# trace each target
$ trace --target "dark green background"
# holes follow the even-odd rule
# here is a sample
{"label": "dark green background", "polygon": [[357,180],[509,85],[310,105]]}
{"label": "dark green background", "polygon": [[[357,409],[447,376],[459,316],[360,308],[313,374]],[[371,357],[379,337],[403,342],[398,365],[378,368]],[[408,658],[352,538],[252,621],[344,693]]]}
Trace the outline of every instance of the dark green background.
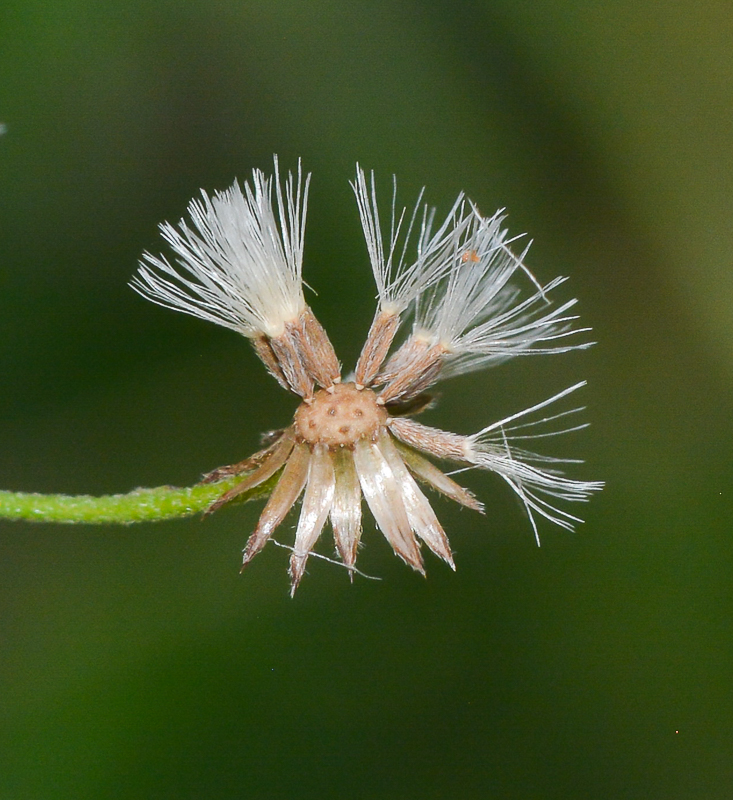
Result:
{"label": "dark green background", "polygon": [[305,259],[312,304],[347,364],[352,364],[371,317],[374,291],[350,188],[355,160],[376,169],[385,189],[394,171],[409,198],[422,184],[444,212],[462,188],[487,212],[506,205],[511,229],[535,237],[529,263],[542,281],[564,273],[599,344],[589,352],[520,361],[442,385],[442,404],[425,421],[467,433],[584,378],[590,428],[556,448],[588,460],[581,477],[608,481],[574,535],[543,524],[540,550],[509,488],[489,474],[465,477],[489,507],[486,519],[436,501],[456,552],[457,574],[429,558],[427,581],[410,572],[368,524],[360,565],[385,580],[349,583],[342,569],[314,562],[294,601],[287,596],[286,552],[270,548],[240,577],[240,551],[259,513],[257,504],[223,511],[215,517],[130,528],[0,525],[0,798],[702,798],[733,798],[733,423],[733,169],[733,19],[728,2],[383,2],[5,1],[0,15],[0,203],[0,486],[21,490],[103,493],[162,483],[189,485],[205,470],[242,458],[256,447],[259,432],[287,422],[294,404],[264,373],[243,338],[145,302],[126,286],[143,248],[158,249],[157,222],[177,219],[198,188],[222,189],[279,153],[286,166],[301,156],[314,175]]}

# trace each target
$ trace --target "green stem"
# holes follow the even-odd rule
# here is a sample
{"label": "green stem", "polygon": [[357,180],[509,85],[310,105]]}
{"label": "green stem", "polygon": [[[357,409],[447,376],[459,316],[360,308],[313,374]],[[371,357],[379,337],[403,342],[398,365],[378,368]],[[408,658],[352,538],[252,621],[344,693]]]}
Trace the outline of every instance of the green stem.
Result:
{"label": "green stem", "polygon": [[[0,518],[38,522],[99,524],[112,523],[128,524],[149,521],[157,521],[189,516],[205,511],[217,499],[242,479],[240,475],[212,483],[203,483],[184,488],[164,486],[134,490],[127,494],[97,496],[25,493],[21,492],[0,491]],[[271,480],[239,496],[237,502],[249,501],[268,494],[273,486]]]}

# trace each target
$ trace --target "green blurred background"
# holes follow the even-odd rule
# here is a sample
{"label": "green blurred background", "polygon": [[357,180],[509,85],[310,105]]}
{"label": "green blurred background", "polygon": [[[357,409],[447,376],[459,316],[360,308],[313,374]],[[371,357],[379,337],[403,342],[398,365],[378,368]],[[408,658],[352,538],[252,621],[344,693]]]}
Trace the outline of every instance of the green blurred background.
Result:
{"label": "green blurred background", "polygon": [[240,551],[261,507],[255,504],[222,511],[217,517],[124,528],[0,525],[0,798],[733,798],[733,423],[733,168],[733,18],[729,2],[391,2],[139,0],[124,3],[6,0],[0,13],[0,254],[0,487],[22,490],[106,493],[165,483],[189,485],[205,470],[240,459],[256,448],[259,432],[286,423],[295,405],[266,375],[244,340],[223,329],[147,304],[126,286],[142,249],[159,249],[157,222],[178,219],[201,186],[213,191],[270,164],[274,151],[288,167],[300,156],[314,173],[305,260],[312,304],[346,363],[352,365],[372,315],[374,289],[348,181],[356,160],[376,170],[386,190],[393,171],[408,199],[423,185],[443,212],[462,188],[487,212],[506,205],[512,232],[528,231],[535,240],[528,262],[542,281],[564,273],[599,346],[583,353],[514,363],[443,384],[441,404],[424,421],[467,433],[584,378],[590,428],[558,448],[588,460],[580,476],[608,481],[576,534],[543,525],[541,549],[509,488],[488,474],[465,477],[489,507],[486,519],[435,501],[457,555],[457,575],[430,558],[427,581],[410,572],[368,525],[359,566],[384,580],[349,583],[343,569],[315,562],[293,601],[287,594],[286,552],[270,548],[240,577]]}

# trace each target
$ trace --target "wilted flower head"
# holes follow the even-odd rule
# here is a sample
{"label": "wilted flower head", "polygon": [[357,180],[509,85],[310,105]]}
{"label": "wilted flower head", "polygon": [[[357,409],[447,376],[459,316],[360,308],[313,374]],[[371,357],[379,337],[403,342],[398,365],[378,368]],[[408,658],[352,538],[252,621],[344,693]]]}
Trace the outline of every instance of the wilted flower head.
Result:
{"label": "wilted flower head", "polygon": [[[277,482],[244,551],[244,566],[262,549],[303,493],[303,500],[290,561],[291,593],[296,589],[326,521],[330,520],[339,557],[353,573],[362,531],[362,495],[393,550],[414,569],[424,574],[421,543],[455,569],[449,541],[418,481],[465,506],[483,512],[482,503],[424,456],[497,473],[523,502],[539,542],[535,514],[568,529],[581,520],[555,504],[564,501],[586,501],[603,483],[566,478],[559,469],[569,461],[527,451],[526,442],[586,427],[582,424],[555,429],[553,423],[582,409],[576,408],[544,416],[537,413],[583,386],[582,382],[467,437],[429,427],[411,419],[432,402],[428,391],[438,380],[496,364],[518,355],[561,353],[590,346],[573,338],[589,329],[572,327],[577,316],[567,314],[576,300],[553,306],[549,294],[566,280],[559,277],[542,287],[524,264],[525,251],[515,255],[500,212],[487,219],[461,194],[445,220],[436,227],[434,210],[422,205],[422,192],[412,212],[398,211],[394,191],[388,237],[382,231],[374,180],[358,168],[353,187],[378,292],[377,310],[354,373],[345,383],[330,340],[303,298],[301,270],[309,177],[288,175],[283,191],[276,158],[274,180],[255,169],[251,183],[190,202],[190,223],[163,224],[160,229],[177,256],[175,262],[145,253],[132,287],[153,302],[229,327],[248,337],[265,366],[283,387],[303,399],[290,426],[269,436],[266,448],[241,463],[213,471],[206,480],[241,474],[242,480],[212,504],[211,511],[277,475]],[[403,323],[412,323],[402,341],[392,346]]]}

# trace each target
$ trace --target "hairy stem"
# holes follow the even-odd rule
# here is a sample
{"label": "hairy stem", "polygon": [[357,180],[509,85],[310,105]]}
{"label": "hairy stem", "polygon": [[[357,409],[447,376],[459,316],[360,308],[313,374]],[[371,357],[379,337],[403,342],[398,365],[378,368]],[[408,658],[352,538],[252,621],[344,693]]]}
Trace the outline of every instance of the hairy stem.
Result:
{"label": "hairy stem", "polygon": [[[167,486],[137,489],[125,494],[96,496],[80,495],[44,494],[4,491],[0,491],[0,519],[32,521],[36,522],[101,524],[114,523],[128,524],[140,522],[165,520],[189,516],[206,511],[214,501],[242,480],[242,476],[236,476],[212,483],[202,483],[186,488]],[[248,501],[267,495],[272,490],[272,479],[237,497],[238,502]]]}

